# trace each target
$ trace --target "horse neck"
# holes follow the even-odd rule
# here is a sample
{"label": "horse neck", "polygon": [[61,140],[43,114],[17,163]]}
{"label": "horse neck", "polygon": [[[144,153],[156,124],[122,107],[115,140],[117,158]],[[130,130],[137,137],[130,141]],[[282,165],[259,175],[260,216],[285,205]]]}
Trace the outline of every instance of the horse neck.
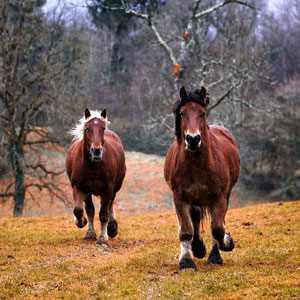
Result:
{"label": "horse neck", "polygon": [[80,143],[80,147],[81,155],[83,158],[83,160],[89,161],[90,159],[89,154],[89,150],[87,146],[87,144],[85,140],[85,138],[83,138]]}

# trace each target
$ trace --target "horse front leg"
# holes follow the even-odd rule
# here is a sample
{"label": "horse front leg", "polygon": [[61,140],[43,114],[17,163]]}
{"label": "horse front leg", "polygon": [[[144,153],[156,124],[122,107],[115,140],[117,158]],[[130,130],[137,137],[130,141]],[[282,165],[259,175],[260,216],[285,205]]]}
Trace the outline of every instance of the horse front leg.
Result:
{"label": "horse front leg", "polygon": [[220,265],[224,262],[220,254],[219,249],[226,252],[234,250],[234,242],[229,233],[226,233],[225,221],[225,217],[227,209],[227,201],[224,197],[215,202],[214,206],[211,210],[211,227],[213,239],[213,244],[211,252],[207,261],[208,264],[216,264]]}
{"label": "horse front leg", "polygon": [[113,198],[110,204],[109,213],[109,220],[107,230],[108,235],[110,238],[114,238],[118,233],[118,224],[116,220],[114,205],[114,201],[116,194],[114,194]]}
{"label": "horse front leg", "polygon": [[106,196],[108,195],[101,197],[101,206],[99,214],[100,224],[101,222],[101,228],[100,235],[97,241],[97,244],[104,246],[108,246],[108,237],[107,230],[109,218],[109,212],[110,204],[112,200],[112,196]]}
{"label": "horse front leg", "polygon": [[75,186],[74,185],[73,189],[74,207],[73,212],[75,216],[75,223],[77,227],[82,228],[87,224],[87,219],[84,217],[83,202],[86,198],[88,195],[84,193],[83,193]]}
{"label": "horse front leg", "polygon": [[181,252],[179,262],[179,266],[180,270],[188,269],[192,269],[197,270],[197,268],[193,260],[192,252],[192,248],[191,244],[193,239],[193,226],[190,215],[190,206],[180,197],[174,195],[174,202],[177,216],[179,225],[179,236]]}
{"label": "horse front leg", "polygon": [[84,238],[86,240],[96,240],[96,233],[94,227],[94,220],[95,208],[92,200],[92,196],[90,194],[85,200],[85,208],[88,219],[88,230]]}

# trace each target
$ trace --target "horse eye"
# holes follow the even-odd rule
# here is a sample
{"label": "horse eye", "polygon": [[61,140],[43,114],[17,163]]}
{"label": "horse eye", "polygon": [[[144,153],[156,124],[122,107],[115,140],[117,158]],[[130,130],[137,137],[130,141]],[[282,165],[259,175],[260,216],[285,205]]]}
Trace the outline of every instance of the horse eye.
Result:
{"label": "horse eye", "polygon": [[88,126],[87,128],[86,126],[85,131],[88,132],[89,130]]}
{"label": "horse eye", "polygon": [[183,117],[184,117],[184,113],[182,112],[180,112],[180,116]]}
{"label": "horse eye", "polygon": [[205,112],[202,112],[201,116],[202,118],[207,114]]}

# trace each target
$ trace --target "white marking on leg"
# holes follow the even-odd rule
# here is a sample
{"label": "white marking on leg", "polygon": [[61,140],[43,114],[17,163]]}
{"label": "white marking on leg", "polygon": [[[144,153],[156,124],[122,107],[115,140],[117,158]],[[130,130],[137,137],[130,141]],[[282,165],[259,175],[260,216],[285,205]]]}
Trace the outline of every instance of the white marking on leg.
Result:
{"label": "white marking on leg", "polygon": [[94,229],[94,220],[92,219],[93,220],[88,219],[88,230],[96,231]]}
{"label": "white marking on leg", "polygon": [[191,241],[182,241],[180,244],[181,251],[180,260],[188,258],[189,258],[193,259],[192,258]]}
{"label": "white marking on leg", "polygon": [[115,208],[114,210],[114,205],[112,204],[110,211],[109,219],[111,220],[115,220],[116,219]]}
{"label": "white marking on leg", "polygon": [[225,233],[223,242],[226,248],[229,248],[231,240],[231,237],[226,233]]}
{"label": "white marking on leg", "polygon": [[107,231],[108,222],[104,223],[101,223],[101,228],[100,237],[102,237],[106,240],[108,240],[108,236]]}

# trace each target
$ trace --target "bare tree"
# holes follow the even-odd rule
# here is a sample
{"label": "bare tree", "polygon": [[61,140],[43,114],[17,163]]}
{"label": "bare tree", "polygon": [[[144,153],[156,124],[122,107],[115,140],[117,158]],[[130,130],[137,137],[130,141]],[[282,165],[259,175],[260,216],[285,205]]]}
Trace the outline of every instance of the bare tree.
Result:
{"label": "bare tree", "polygon": [[[0,127],[3,144],[6,148],[2,150],[7,157],[12,171],[12,179],[0,196],[5,199],[12,196],[14,200],[14,208],[13,215],[17,217],[22,215],[24,205],[25,193],[30,193],[30,188],[46,189],[63,201],[66,201],[63,190],[55,183],[54,177],[61,174],[63,170],[51,165],[50,161],[46,156],[41,160],[40,152],[42,145],[54,144],[60,142],[56,135],[45,125],[53,123],[50,112],[57,112],[58,98],[57,90],[67,72],[72,72],[74,57],[74,47],[66,46],[62,13],[54,20],[45,20],[41,8],[43,1],[31,0],[3,0],[0,4],[0,30],[1,34],[0,47],[0,106],[1,110],[0,119]],[[32,180],[25,180],[28,175],[32,175]]]}

